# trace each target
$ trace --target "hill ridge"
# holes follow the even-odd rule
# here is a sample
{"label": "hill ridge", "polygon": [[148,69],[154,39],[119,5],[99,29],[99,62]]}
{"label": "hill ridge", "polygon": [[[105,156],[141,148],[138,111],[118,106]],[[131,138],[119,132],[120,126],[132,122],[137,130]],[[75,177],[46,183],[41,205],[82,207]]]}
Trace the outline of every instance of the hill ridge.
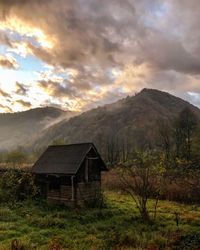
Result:
{"label": "hill ridge", "polygon": [[186,101],[169,93],[154,89],[144,89],[133,96],[128,96],[116,102],[95,108],[73,117],[67,121],[62,121],[46,130],[43,136],[35,140],[32,144],[35,147],[43,147],[49,144],[54,140],[63,138],[66,143],[77,143],[81,142],[92,141],[99,145],[104,144],[104,148],[106,143],[105,141],[112,137],[117,137],[122,138],[124,134],[124,137],[133,137],[136,143],[140,143],[145,137],[151,139],[155,138],[156,134],[157,120],[163,120],[172,122],[182,110],[183,108],[188,107],[194,112],[200,120],[200,111],[198,108]]}
{"label": "hill ridge", "polygon": [[68,111],[64,111],[60,109],[47,106],[49,107],[41,107],[20,112],[8,113],[0,113],[0,140],[1,142],[0,147],[0,151],[8,150],[12,150],[18,147],[25,147],[28,141],[34,140],[36,138],[45,130],[49,127],[56,124],[62,120],[66,120],[70,117],[74,115],[74,112]]}

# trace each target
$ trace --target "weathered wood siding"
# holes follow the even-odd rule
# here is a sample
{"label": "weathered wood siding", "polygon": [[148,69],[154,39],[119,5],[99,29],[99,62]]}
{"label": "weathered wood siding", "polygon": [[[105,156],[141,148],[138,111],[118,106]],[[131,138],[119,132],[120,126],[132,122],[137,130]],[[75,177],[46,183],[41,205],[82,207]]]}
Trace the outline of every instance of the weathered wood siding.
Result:
{"label": "weathered wood siding", "polygon": [[56,201],[65,202],[70,201],[71,203],[72,195],[72,190],[71,186],[69,186],[61,185],[60,190],[48,190],[47,193],[47,200],[50,201]]}
{"label": "weathered wood siding", "polygon": [[98,198],[101,190],[101,186],[99,181],[94,181],[92,182],[86,182],[78,183],[76,187],[76,202],[78,205],[82,205],[86,202]]}

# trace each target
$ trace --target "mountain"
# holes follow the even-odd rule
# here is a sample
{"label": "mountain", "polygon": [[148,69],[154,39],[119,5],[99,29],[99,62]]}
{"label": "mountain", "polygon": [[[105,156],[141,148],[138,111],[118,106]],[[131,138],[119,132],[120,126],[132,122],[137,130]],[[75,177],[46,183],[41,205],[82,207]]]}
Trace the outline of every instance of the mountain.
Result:
{"label": "mountain", "polygon": [[24,146],[30,141],[42,136],[43,131],[47,130],[50,127],[56,124],[62,120],[66,120],[73,116],[73,112],[68,111],[64,111],[53,107],[46,107],[33,109],[27,111],[14,113],[0,113],[0,150],[11,150],[17,147]]}
{"label": "mountain", "polygon": [[168,93],[153,89],[144,89],[140,92],[133,96],[125,98],[114,103],[93,109],[78,115],[76,112],[64,111],[56,108],[50,107],[32,109],[24,112],[12,113],[4,113],[0,114],[0,150],[11,150],[21,146],[30,149],[34,149],[43,148],[55,141],[61,139],[68,143],[86,142],[91,141],[95,143],[100,148],[106,148],[109,143],[112,148],[116,143],[120,144],[125,143],[140,145],[146,141],[154,141],[157,139],[159,122],[162,121],[171,124],[181,111],[186,107],[193,111],[200,120],[200,109],[183,100]]}
{"label": "mountain", "polygon": [[43,147],[49,144],[56,139],[64,139],[66,143],[72,143],[92,141],[102,148],[107,144],[118,141],[118,143],[125,140],[137,144],[141,144],[145,139],[154,140],[158,133],[158,124],[160,120],[168,123],[172,123],[179,113],[186,107],[190,108],[200,120],[200,110],[196,107],[185,101],[168,93],[153,89],[143,89],[142,91],[134,96],[125,98],[114,103],[85,112],[68,120],[64,120],[47,129],[44,134],[31,143],[36,148]]}

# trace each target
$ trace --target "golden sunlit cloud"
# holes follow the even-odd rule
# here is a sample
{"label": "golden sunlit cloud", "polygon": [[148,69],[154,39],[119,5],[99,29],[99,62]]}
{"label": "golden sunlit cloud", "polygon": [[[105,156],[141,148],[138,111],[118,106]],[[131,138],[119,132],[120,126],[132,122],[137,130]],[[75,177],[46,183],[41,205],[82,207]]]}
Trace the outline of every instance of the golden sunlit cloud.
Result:
{"label": "golden sunlit cloud", "polygon": [[[17,17],[13,15],[12,16],[12,17],[5,19],[7,20],[0,21],[0,30],[6,31],[7,30],[11,31],[12,32],[16,32],[21,35],[24,36],[28,37],[35,38],[37,42],[38,42],[40,46],[46,49],[51,49],[54,47],[55,39],[54,37],[54,40],[51,36],[51,40],[44,32],[44,31],[37,27],[31,25],[26,22],[24,22]],[[23,45],[25,50],[25,48],[26,46]]]}
{"label": "golden sunlit cloud", "polygon": [[68,78],[69,76],[69,81],[72,83],[74,83],[75,79],[77,78],[79,74],[78,70],[74,69],[70,68],[72,69],[68,69],[64,71],[67,72]]}
{"label": "golden sunlit cloud", "polygon": [[12,42],[12,48],[9,48],[8,50],[9,52],[13,52],[25,58],[28,54],[32,54],[32,51],[29,47],[28,43],[26,42]]}
{"label": "golden sunlit cloud", "polygon": [[12,109],[9,107],[5,105],[0,103],[0,112],[3,113],[7,113],[12,112]]}
{"label": "golden sunlit cloud", "polygon": [[147,87],[148,83],[144,80],[150,78],[154,73],[150,67],[146,64],[134,65],[129,65],[126,65],[123,71],[118,76],[116,79],[115,84],[117,86],[123,86],[123,91],[128,94],[138,90],[139,89],[146,87]]}

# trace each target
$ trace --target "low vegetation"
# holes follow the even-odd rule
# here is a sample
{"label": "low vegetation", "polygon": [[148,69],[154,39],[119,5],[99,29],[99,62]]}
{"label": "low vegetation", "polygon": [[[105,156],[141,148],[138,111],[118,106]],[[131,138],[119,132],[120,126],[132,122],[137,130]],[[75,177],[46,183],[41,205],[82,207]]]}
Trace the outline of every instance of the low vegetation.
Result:
{"label": "low vegetation", "polygon": [[[12,209],[6,205],[2,205],[0,209],[0,232],[1,250],[5,250],[10,249],[11,245],[24,246],[18,249],[94,249],[189,249],[198,249],[200,242],[200,207],[193,205],[183,205],[166,201],[161,201],[158,206],[158,214],[156,220],[148,224],[144,224],[140,217],[139,213],[130,196],[115,192],[105,192],[107,206],[101,209],[80,209],[72,210],[65,207],[51,206],[42,201],[34,201],[28,200],[16,203]],[[154,201],[149,199],[148,206],[150,213],[153,209]]]}
{"label": "low vegetation", "polygon": [[16,202],[21,201],[28,199],[30,199],[36,197],[39,192],[39,190],[35,184],[34,179],[34,178],[31,173],[25,172],[20,169],[10,169],[3,173],[0,178],[0,203],[5,203],[9,205],[10,206],[14,206]]}

